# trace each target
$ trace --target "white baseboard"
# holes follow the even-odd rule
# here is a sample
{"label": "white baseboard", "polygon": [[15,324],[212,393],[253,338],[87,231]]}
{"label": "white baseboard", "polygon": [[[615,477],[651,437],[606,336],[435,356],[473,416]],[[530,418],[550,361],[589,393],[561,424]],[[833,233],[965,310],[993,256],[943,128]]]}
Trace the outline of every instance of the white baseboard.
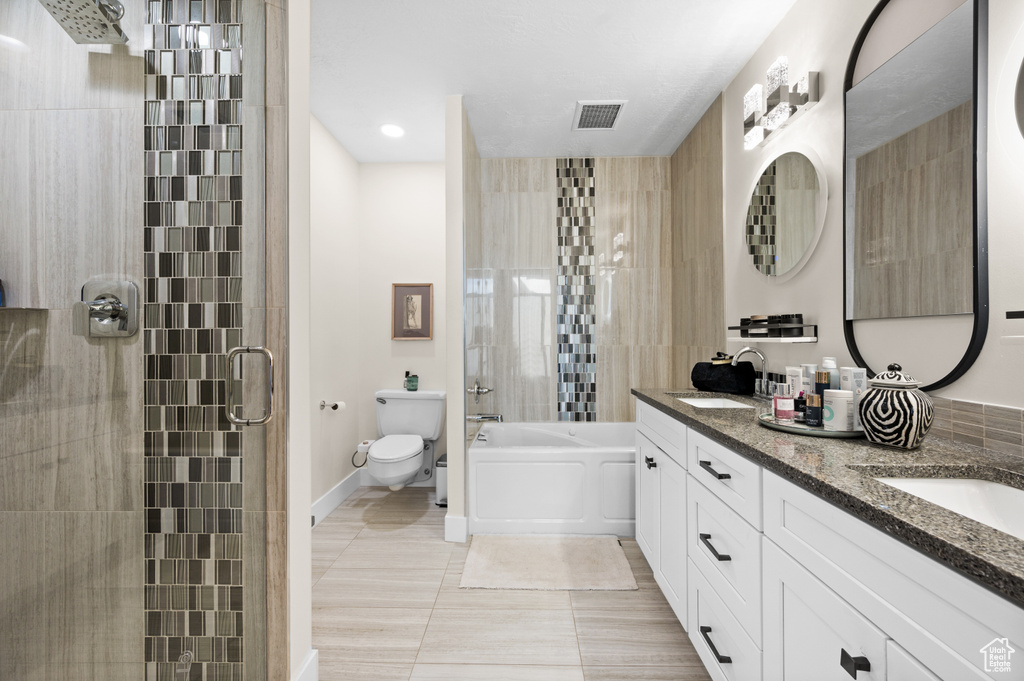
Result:
{"label": "white baseboard", "polygon": [[455,516],[448,514],[445,518],[445,541],[449,542],[464,543],[468,540],[468,519],[464,516]]}
{"label": "white baseboard", "polygon": [[307,655],[293,681],[318,681],[318,649],[312,648]]}
{"label": "white baseboard", "polygon": [[363,484],[363,473],[365,469],[357,469],[350,474],[333,488],[313,503],[311,509],[314,520],[314,526],[322,521]]}

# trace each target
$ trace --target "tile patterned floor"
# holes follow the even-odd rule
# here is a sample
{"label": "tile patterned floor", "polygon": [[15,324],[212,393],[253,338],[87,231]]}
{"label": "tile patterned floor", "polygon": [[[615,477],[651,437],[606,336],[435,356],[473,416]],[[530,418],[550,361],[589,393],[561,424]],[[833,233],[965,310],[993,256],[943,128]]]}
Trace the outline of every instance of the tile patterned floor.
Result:
{"label": "tile patterned floor", "polygon": [[622,592],[512,591],[458,589],[469,545],[443,542],[444,509],[434,506],[432,488],[407,488],[395,493],[383,488],[362,488],[313,530],[313,646],[318,648],[321,681],[701,681],[709,679],[697,655],[661,593],[634,540],[622,540],[640,590]]}

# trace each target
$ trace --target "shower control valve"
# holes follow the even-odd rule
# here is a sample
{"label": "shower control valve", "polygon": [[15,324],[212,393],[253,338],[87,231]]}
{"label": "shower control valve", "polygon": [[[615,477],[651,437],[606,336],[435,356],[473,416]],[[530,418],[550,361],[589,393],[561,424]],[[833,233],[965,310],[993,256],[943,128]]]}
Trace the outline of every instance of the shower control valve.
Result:
{"label": "shower control valve", "polygon": [[72,308],[72,328],[74,335],[96,338],[113,337],[130,337],[138,331],[138,289],[132,281],[91,280],[82,287],[81,302],[75,302]]}

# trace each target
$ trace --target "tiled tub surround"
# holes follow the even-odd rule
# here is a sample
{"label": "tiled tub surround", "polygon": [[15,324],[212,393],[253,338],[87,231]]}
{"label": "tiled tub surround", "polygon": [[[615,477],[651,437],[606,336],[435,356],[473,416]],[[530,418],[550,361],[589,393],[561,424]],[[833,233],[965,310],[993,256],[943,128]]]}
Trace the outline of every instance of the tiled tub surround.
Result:
{"label": "tiled tub surround", "polygon": [[[245,440],[261,434],[240,431],[225,419],[226,351],[243,343],[243,307],[259,306],[261,273],[246,260],[246,293],[243,289],[243,246],[257,252],[262,241],[248,238],[262,229],[259,191],[243,205],[243,156],[243,0],[164,0],[149,3],[145,39],[145,303],[144,307],[145,397],[145,659],[148,678],[171,678],[183,651],[194,652],[192,677],[209,681],[264,678],[263,664],[247,650],[262,650],[259,602],[245,592],[263,593],[261,557],[250,545],[255,537],[243,536],[244,514],[262,494],[262,460],[242,455],[257,450]],[[262,7],[246,3],[254,29],[261,24]],[[260,532],[260,523],[250,523],[246,532]],[[246,308],[246,324],[258,323]],[[253,143],[255,159],[261,145]]]}
{"label": "tiled tub surround", "polygon": [[[701,409],[684,404],[674,397],[681,392],[661,389],[632,390],[639,399],[779,475],[1018,604],[1024,607],[1024,541],[1013,537],[872,479],[879,473],[895,477],[913,477],[916,472],[953,478],[981,477],[1024,489],[1024,458],[928,436],[918,450],[909,451],[870,444],[863,440],[840,440],[790,436],[759,426],[754,419],[757,409]],[[762,406],[750,398],[727,395],[731,399]],[[690,392],[689,396],[724,397],[718,394]]]}
{"label": "tiled tub surround", "polygon": [[[590,230],[593,255],[593,319],[590,329],[595,364],[596,412],[598,422],[620,422],[634,419],[629,385],[649,384],[673,375],[673,366],[688,373],[690,355],[703,358],[722,344],[704,338],[697,322],[709,321],[721,282],[721,261],[721,232],[713,227],[715,215],[702,204],[715,194],[712,157],[721,157],[712,135],[701,132],[673,157],[594,158],[593,225]],[[468,405],[472,413],[502,413],[507,421],[556,421],[558,416],[555,336],[559,247],[556,158],[522,158],[481,160],[478,208],[475,179],[467,187],[466,242],[466,353],[468,382],[476,378],[495,391]],[[701,177],[700,192],[691,197],[682,184],[673,182],[672,168],[677,162],[683,181]],[[686,202],[673,211],[676,186]],[[672,312],[680,307],[687,313],[683,322]],[[683,344],[701,348],[675,347],[676,335]],[[706,118],[717,124],[711,111]]]}

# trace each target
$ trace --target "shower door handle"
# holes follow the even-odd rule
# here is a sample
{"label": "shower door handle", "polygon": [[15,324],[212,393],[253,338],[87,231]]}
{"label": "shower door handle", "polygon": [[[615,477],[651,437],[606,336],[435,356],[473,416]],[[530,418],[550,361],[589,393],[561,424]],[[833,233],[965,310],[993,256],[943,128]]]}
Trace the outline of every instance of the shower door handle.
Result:
{"label": "shower door handle", "polygon": [[[246,426],[267,424],[273,416],[274,362],[273,355],[267,348],[260,346],[239,346],[231,349],[227,354],[227,380],[225,406],[225,416],[232,424]],[[262,417],[254,419],[240,418],[234,415],[235,405],[234,393],[235,379],[234,365],[236,357],[242,354],[262,354],[268,361],[268,383],[267,406]]]}

